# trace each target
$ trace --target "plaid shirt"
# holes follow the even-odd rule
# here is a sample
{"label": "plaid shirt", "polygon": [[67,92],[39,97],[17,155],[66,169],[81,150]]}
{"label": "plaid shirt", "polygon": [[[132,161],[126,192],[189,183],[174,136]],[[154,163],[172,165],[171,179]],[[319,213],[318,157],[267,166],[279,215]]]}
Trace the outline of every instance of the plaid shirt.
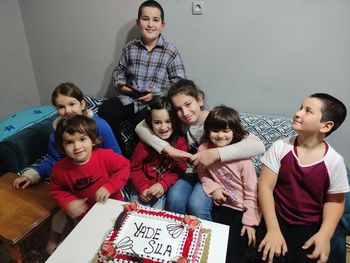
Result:
{"label": "plaid shirt", "polygon": [[165,41],[161,34],[156,45],[151,51],[148,51],[142,42],[140,38],[134,40],[128,43],[124,48],[118,65],[113,74],[113,82],[114,86],[117,90],[118,96],[123,104],[127,105],[134,102],[134,109],[135,113],[139,111],[146,106],[146,105],[126,95],[121,94],[118,88],[118,84],[126,85],[140,91],[144,91],[148,88],[152,88],[153,95],[165,95],[170,85],[185,76],[185,69],[179,53],[175,46]]}

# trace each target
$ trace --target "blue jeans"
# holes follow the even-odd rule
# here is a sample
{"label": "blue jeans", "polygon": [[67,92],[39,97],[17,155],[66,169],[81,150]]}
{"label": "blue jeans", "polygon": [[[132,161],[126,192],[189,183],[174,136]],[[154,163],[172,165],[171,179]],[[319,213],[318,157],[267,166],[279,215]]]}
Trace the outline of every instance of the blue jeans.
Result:
{"label": "blue jeans", "polygon": [[188,214],[196,216],[199,218],[210,221],[212,220],[211,214],[212,208],[212,199],[204,193],[201,183],[199,182],[196,174],[184,174],[168,191],[165,206],[165,210],[181,214]]}
{"label": "blue jeans", "polygon": [[130,201],[132,202],[136,202],[141,205],[148,207],[150,207],[161,210],[164,210],[165,202],[166,199],[164,195],[157,199],[153,199],[150,203],[144,203],[140,200],[138,195],[136,191],[133,189],[131,189],[130,194]]}

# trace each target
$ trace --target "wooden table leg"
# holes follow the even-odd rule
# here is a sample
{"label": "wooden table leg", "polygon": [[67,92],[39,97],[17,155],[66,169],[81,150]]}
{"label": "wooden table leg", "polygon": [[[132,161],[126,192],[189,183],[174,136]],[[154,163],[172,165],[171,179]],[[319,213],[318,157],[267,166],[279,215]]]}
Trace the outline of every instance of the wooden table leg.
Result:
{"label": "wooden table leg", "polygon": [[20,247],[18,244],[13,244],[15,245],[10,245],[9,248],[10,255],[13,260],[17,263],[23,263],[22,258]]}

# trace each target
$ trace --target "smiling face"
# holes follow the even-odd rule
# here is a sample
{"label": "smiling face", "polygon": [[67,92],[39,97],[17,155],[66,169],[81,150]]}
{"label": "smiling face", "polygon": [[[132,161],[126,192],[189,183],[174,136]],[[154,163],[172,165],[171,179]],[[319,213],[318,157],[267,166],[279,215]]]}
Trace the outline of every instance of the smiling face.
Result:
{"label": "smiling face", "polygon": [[293,120],[292,126],[291,126],[293,130],[297,132],[298,134],[303,133],[318,133],[324,126],[324,122],[321,122],[322,114],[322,109],[323,105],[322,101],[316,98],[306,98],[302,104],[299,111],[295,113]]}
{"label": "smiling face", "polygon": [[225,129],[215,130],[210,130],[209,134],[209,138],[212,143],[215,147],[223,147],[228,145],[231,144],[231,143],[233,139],[233,131],[229,128]]}
{"label": "smiling face", "polygon": [[84,100],[83,99],[80,103],[76,98],[67,96],[60,94],[55,98],[55,103],[56,109],[61,118],[65,118],[76,115],[82,115],[84,110],[86,109],[86,104]]}
{"label": "smiling face", "polygon": [[161,13],[159,9],[155,7],[143,7],[142,12],[140,17],[137,21],[137,25],[139,29],[143,43],[148,46],[155,46],[159,37],[160,33],[164,30],[165,24],[162,20],[161,17]]}
{"label": "smiling face", "polygon": [[70,134],[66,132],[64,132],[62,136],[63,142],[63,148],[67,156],[71,158],[75,163],[83,164],[89,161],[91,157],[92,147],[93,149],[93,143],[89,136],[88,135],[77,132],[73,134]]}
{"label": "smiling face", "polygon": [[155,134],[160,138],[164,140],[167,140],[172,135],[173,131],[172,125],[168,111],[165,109],[154,109],[151,111],[152,121],[152,128]]}
{"label": "smiling face", "polygon": [[171,99],[173,106],[180,120],[189,125],[198,123],[201,119],[203,112],[201,108],[204,104],[203,99],[199,98],[200,99],[197,99],[184,93],[179,93],[175,95],[171,98]]}

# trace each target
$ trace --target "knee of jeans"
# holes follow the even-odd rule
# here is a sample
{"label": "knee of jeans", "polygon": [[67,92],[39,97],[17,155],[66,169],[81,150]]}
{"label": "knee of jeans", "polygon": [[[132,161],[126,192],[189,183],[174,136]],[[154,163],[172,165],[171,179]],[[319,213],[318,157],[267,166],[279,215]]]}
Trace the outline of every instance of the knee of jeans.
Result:
{"label": "knee of jeans", "polygon": [[210,221],[212,220],[211,213],[211,206],[201,206],[197,204],[192,203],[194,202],[189,202],[187,206],[187,212],[192,215],[196,216],[199,218]]}

